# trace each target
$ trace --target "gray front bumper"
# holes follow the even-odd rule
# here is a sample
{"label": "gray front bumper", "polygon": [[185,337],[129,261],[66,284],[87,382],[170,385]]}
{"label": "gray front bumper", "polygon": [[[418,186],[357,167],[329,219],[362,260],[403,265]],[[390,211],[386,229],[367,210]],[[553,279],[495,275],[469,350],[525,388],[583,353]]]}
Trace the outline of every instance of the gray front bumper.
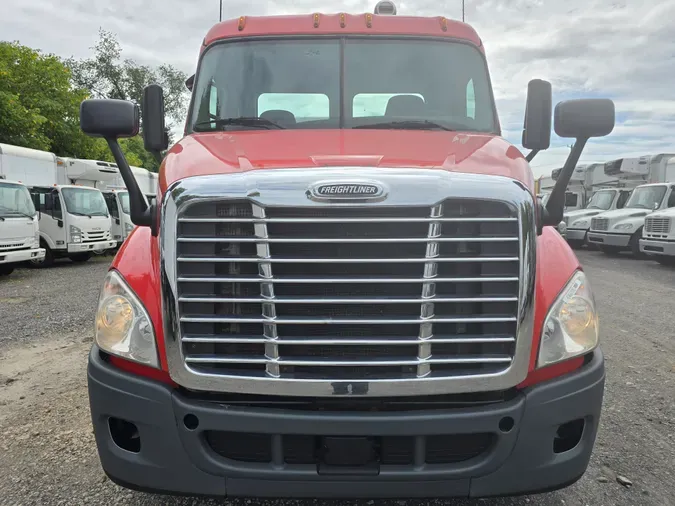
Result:
{"label": "gray front bumper", "polygon": [[[100,460],[105,471],[112,480],[125,487],[147,491],[194,495],[262,497],[377,498],[450,497],[477,497],[534,493],[562,488],[578,480],[586,471],[594,444],[603,400],[605,372],[603,354],[598,348],[582,368],[564,376],[524,389],[508,400],[473,407],[396,411],[315,411],[284,407],[266,408],[236,405],[193,395],[160,383],[124,372],[110,365],[94,345],[89,358],[88,379],[91,413]],[[493,444],[479,456],[454,464],[410,466],[381,466],[376,474],[346,473],[327,475],[319,473],[319,465],[288,465],[283,457],[276,463],[249,463],[222,457],[205,441],[207,430],[241,433],[271,434],[281,446],[283,438],[295,435],[366,436],[424,436],[443,434],[469,434],[486,431],[494,434]],[[110,416],[131,422],[138,428],[141,450],[135,453],[121,449],[113,440],[108,422]],[[562,453],[555,453],[553,443],[560,425],[580,419],[586,424],[576,447]],[[507,433],[499,428],[504,417],[511,417],[515,425]],[[199,421],[196,429],[185,421],[187,415]]]}
{"label": "gray front bumper", "polygon": [[614,234],[590,231],[588,233],[588,242],[600,245],[627,248],[630,242],[631,234]]}

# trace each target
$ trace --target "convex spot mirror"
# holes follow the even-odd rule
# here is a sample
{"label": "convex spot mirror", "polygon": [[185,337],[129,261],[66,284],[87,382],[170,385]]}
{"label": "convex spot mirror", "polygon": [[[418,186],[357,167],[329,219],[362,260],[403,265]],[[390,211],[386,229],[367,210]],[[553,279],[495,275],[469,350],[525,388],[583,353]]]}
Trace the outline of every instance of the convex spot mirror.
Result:
{"label": "convex spot mirror", "polygon": [[522,144],[524,148],[539,151],[548,149],[550,145],[551,131],[552,103],[552,90],[551,83],[540,79],[533,79],[528,84],[528,88],[523,132],[522,137]]}
{"label": "convex spot mirror", "polygon": [[588,139],[595,137],[603,137],[608,135],[612,132],[615,125],[615,107],[613,101],[609,99],[576,99],[561,102],[556,105],[554,113],[554,127],[557,135],[564,138]]}
{"label": "convex spot mirror", "polygon": [[134,137],[139,133],[140,113],[138,106],[129,101],[113,99],[89,99],[83,101],[80,106],[80,125],[83,132],[93,137],[114,138]]}

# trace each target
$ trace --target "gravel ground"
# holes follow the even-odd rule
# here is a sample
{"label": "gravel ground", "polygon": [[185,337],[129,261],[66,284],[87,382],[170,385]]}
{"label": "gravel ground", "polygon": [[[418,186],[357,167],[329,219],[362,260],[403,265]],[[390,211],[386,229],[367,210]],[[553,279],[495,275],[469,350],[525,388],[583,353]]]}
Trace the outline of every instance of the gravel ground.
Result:
{"label": "gravel ground", "polygon": [[[214,501],[146,495],[121,489],[105,478],[98,462],[90,424],[86,389],[85,360],[91,341],[91,327],[99,287],[109,258],[82,265],[64,263],[46,271],[20,270],[0,285],[0,505],[120,504],[135,505],[165,505],[258,504],[262,506],[332,505],[336,502],[258,501]],[[599,436],[589,470],[579,482],[562,491],[537,496],[479,501],[390,501],[374,502],[340,501],[341,505],[372,504],[383,506],[439,505],[456,506],[558,505],[591,506],[675,506],[675,342],[672,337],[675,326],[675,271],[648,261],[636,261],[629,258],[608,258],[599,253],[582,251],[578,255],[589,274],[600,310],[604,350],[607,360],[607,379],[604,409]]]}

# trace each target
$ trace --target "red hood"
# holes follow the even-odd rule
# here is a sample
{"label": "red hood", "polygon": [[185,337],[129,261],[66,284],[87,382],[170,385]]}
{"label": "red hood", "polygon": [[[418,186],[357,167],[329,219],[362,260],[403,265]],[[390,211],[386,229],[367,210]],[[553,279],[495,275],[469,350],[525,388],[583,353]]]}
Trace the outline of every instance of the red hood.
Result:
{"label": "red hood", "polygon": [[434,131],[360,130],[288,130],[223,132],[194,134],[184,138],[173,146],[163,164],[160,176],[160,188],[163,193],[167,186],[180,179],[191,176],[241,172],[261,169],[351,166],[436,169],[459,172],[489,174],[510,177],[520,181],[533,191],[533,177],[528,164],[519,150],[500,137],[456,132]]}

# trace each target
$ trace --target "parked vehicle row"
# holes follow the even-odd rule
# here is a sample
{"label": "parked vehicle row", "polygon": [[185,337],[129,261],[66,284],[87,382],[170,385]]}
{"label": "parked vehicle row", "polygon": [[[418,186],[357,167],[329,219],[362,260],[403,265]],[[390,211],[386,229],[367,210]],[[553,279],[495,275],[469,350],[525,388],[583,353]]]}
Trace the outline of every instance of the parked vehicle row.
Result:
{"label": "parked vehicle row", "polygon": [[[100,254],[119,248],[133,228],[129,214],[129,198],[116,165],[103,161],[60,158],[53,153],[0,143],[0,275],[10,275],[15,267],[25,262],[34,267],[48,267],[58,258],[68,258],[75,262],[85,262],[94,254]],[[144,169],[135,167],[134,172],[138,180],[144,182],[144,192],[149,197],[155,197],[157,185],[157,176]]]}
{"label": "parked vehicle row", "polygon": [[[626,251],[639,258],[647,256],[667,265],[675,265],[675,230],[671,230],[675,211],[675,154],[662,153],[655,155],[619,159],[600,164],[578,166],[568,188],[568,193],[577,193],[579,199],[587,202],[582,209],[566,209],[564,216],[566,239],[574,247],[590,246],[596,247],[606,254],[611,255]],[[553,171],[550,180],[555,180],[557,171]]]}

